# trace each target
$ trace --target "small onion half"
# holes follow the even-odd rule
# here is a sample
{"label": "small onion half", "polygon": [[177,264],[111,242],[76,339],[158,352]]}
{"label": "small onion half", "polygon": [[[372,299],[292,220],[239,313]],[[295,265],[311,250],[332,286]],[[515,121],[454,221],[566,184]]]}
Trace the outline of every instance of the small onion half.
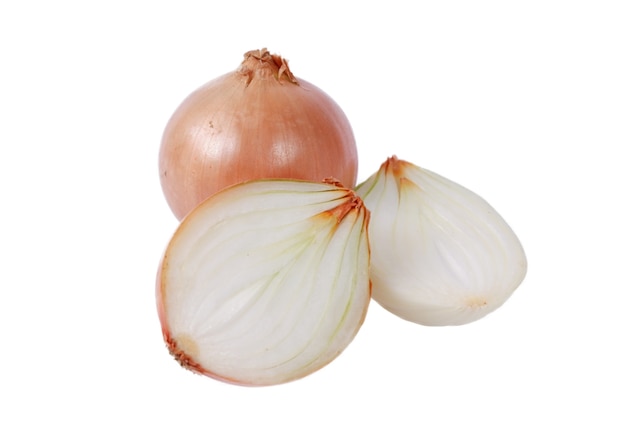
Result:
{"label": "small onion half", "polygon": [[500,307],[512,294],[524,279],[527,269],[526,256],[519,240],[511,228],[492,206],[474,192],[435,173],[393,156],[380,166],[379,170],[355,189],[371,212],[369,231],[372,252],[371,267],[374,300],[399,317],[421,324],[437,326],[465,324],[479,319]]}
{"label": "small onion half", "polygon": [[244,181],[266,178],[285,178],[317,181],[329,177],[335,178],[348,188],[353,188],[356,182],[358,165],[356,143],[350,123],[341,108],[322,90],[310,83],[293,75],[285,59],[262,49],[246,53],[238,69],[210,81],[189,95],[174,112],[165,129],[161,143],[159,159],[159,171],[162,188],[167,201],[175,216],[180,220],[204,199],[224,188]]}
{"label": "small onion half", "polygon": [[184,219],[168,245],[158,272],[156,295],[163,335],[170,352],[182,366],[194,372],[232,383],[254,386],[279,384],[301,378],[321,368],[341,353],[354,338],[365,318],[371,294],[367,229],[369,213],[355,193],[336,184],[288,180],[257,180],[233,186],[214,195],[199,205]]}

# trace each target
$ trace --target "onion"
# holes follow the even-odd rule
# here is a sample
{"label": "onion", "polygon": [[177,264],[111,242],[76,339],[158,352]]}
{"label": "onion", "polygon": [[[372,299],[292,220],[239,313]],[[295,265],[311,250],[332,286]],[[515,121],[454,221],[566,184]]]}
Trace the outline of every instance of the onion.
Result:
{"label": "onion", "polygon": [[435,173],[398,159],[394,156],[386,161],[377,172],[355,189],[371,212],[370,223],[372,298],[384,307],[401,318],[424,325],[459,325],[478,320],[502,305],[522,282],[527,271],[527,262],[521,243],[504,219],[482,198],[465,188]]}
{"label": "onion", "polygon": [[167,124],[162,139],[159,158],[160,180],[165,197],[175,216],[180,220],[205,198],[228,186],[249,180],[267,178],[303,179],[318,182],[327,177],[333,177],[349,188],[354,187],[357,176],[357,151],[352,129],[344,112],[328,95],[314,85],[294,76],[288,66],[287,61],[263,49],[246,53],[239,68],[207,83],[188,96],[176,110]]}
{"label": "onion", "polygon": [[332,361],[353,340],[365,318],[371,292],[369,277],[369,249],[367,231],[369,213],[355,193],[335,183],[319,183],[291,180],[260,180],[239,184],[221,191],[203,202],[184,218],[168,245],[159,269],[156,293],[158,310],[164,338],[171,353],[181,365],[194,372],[232,383],[257,386],[278,384],[304,377]]}

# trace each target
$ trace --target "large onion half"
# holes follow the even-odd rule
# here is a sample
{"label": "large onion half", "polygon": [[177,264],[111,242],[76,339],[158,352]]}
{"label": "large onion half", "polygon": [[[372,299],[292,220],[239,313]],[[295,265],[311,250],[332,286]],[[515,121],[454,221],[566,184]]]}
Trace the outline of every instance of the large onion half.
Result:
{"label": "large onion half", "polygon": [[355,193],[335,184],[287,180],[259,180],[237,185],[221,191],[199,205],[184,219],[168,245],[159,270],[156,293],[159,316],[165,341],[172,355],[185,367],[195,372],[225,381],[245,385],[273,385],[304,377],[332,361],[353,340],[365,317],[371,293],[369,278],[369,247],[367,233],[369,213]]}
{"label": "large onion half", "polygon": [[162,138],[159,159],[160,180],[167,202],[177,218],[181,219],[204,199],[225,187],[249,180],[267,178],[285,178],[318,181],[332,176],[349,188],[354,187],[357,176],[357,153],[354,135],[347,117],[338,105],[324,92],[312,84],[293,75],[284,59],[263,49],[246,53],[239,68],[207,83],[188,96],[176,110],[167,125]]}

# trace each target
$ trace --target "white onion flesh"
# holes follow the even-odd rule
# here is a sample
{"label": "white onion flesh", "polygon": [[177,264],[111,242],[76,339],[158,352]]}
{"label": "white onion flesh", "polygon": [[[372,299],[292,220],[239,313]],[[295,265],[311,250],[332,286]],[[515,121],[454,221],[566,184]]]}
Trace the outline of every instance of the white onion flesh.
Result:
{"label": "white onion flesh", "polygon": [[157,286],[157,301],[164,337],[171,352],[182,365],[196,372],[229,382],[245,385],[271,385],[287,382],[310,374],[333,360],[353,340],[365,317],[371,293],[369,277],[368,212],[354,192],[334,184],[286,180],[260,180],[237,185],[222,191],[202,203],[185,218],[169,243],[160,268]]}
{"label": "white onion flesh", "polygon": [[371,212],[370,223],[372,298],[384,307],[401,318],[424,325],[459,325],[478,320],[502,305],[522,282],[527,270],[527,261],[520,241],[504,219],[481,197],[465,188],[435,173],[398,159],[394,156],[386,161],[377,172],[355,189]]}

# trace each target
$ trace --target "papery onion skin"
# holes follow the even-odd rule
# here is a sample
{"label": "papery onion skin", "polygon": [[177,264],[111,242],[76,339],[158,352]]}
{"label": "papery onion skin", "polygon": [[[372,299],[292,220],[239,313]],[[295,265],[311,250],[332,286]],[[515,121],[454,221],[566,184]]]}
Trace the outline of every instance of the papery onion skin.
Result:
{"label": "papery onion skin", "polygon": [[[266,179],[239,184],[221,191],[197,206],[182,222],[169,243],[158,270],[156,288],[157,309],[164,340],[171,354],[186,369],[224,382],[247,386],[264,386],[286,383],[313,373],[336,358],[355,337],[365,318],[371,295],[369,275],[369,243],[367,235],[369,213],[358,196],[336,182],[316,183],[303,181]],[[231,299],[249,290],[255,300],[242,306]],[[322,283],[334,274],[347,285],[328,286]],[[232,273],[217,275],[224,266],[215,260],[223,260],[237,269]],[[260,337],[249,336],[250,340],[241,340],[257,330],[275,327],[276,331],[260,333]],[[300,248],[301,242],[292,242],[293,238],[314,240],[306,249]],[[277,281],[301,279],[303,284],[283,286]],[[280,362],[276,360],[263,344],[272,345]],[[291,321],[280,320],[283,315],[295,320],[293,330],[289,330]],[[307,320],[313,323],[314,332],[308,333]],[[219,297],[226,303],[214,303]],[[294,352],[293,346],[304,344]],[[302,259],[300,267],[292,267]],[[282,247],[289,253],[280,253]],[[249,317],[258,317],[262,323]]]}
{"label": "papery onion skin", "polygon": [[395,315],[412,322],[429,326],[461,325],[476,321],[500,307],[512,294],[524,279],[527,269],[527,260],[520,241],[507,223],[485,200],[473,192],[439,175],[392,156],[377,171],[355,189],[372,213],[369,229],[372,254],[371,258],[372,298]]}
{"label": "papery onion skin", "polygon": [[318,181],[332,176],[349,188],[353,188],[356,182],[358,166],[357,148],[352,128],[344,112],[329,96],[316,86],[292,75],[286,60],[263,49],[246,53],[240,68],[208,82],[189,95],[174,112],[166,127],[162,138],[159,157],[159,170],[161,185],[168,204],[179,221],[204,199],[224,188],[244,181],[265,178],[286,178]]}

